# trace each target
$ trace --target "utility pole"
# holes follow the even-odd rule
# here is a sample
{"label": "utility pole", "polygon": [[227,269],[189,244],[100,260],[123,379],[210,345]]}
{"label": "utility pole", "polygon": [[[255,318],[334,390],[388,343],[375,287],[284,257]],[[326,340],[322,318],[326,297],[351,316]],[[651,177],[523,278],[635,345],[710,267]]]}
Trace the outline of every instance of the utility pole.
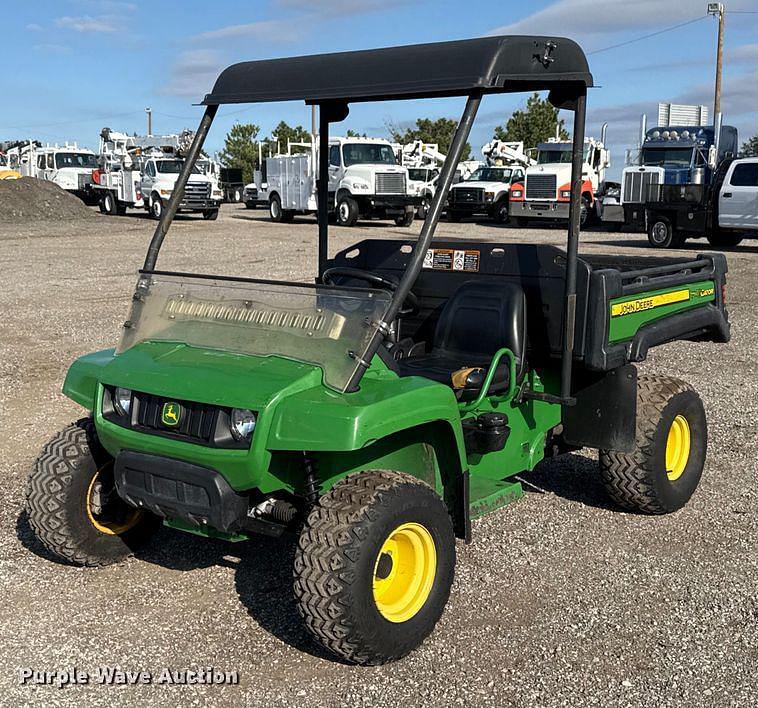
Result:
{"label": "utility pole", "polygon": [[717,17],[719,22],[718,29],[717,52],[715,85],[714,102],[714,121],[721,110],[721,95],[722,73],[723,47],[724,33],[725,7],[723,3],[718,2],[714,3],[708,3],[707,10],[707,14]]}
{"label": "utility pole", "polygon": [[152,136],[152,111],[151,107],[145,107],[145,111],[147,115],[147,135],[148,137]]}

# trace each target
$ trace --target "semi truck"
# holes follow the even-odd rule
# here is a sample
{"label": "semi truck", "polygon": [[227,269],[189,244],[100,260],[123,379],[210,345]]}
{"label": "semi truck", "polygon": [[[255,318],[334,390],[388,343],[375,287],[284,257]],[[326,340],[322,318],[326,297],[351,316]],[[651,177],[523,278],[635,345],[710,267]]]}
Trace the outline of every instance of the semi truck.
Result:
{"label": "semi truck", "polygon": [[682,246],[688,236],[706,234],[713,202],[711,186],[723,162],[736,156],[738,144],[738,133],[736,127],[725,125],[718,114],[713,125],[683,124],[675,125],[661,124],[647,130],[647,119],[642,115],[639,150],[632,153],[630,163],[623,171],[620,199],[626,227],[647,232],[649,244],[655,248],[669,248]]}
{"label": "semi truck", "polygon": [[512,185],[523,183],[525,170],[534,161],[525,153],[523,142],[509,142],[495,140],[482,147],[482,153],[487,162],[466,178],[452,186],[448,198],[447,213],[449,221],[458,222],[466,216],[485,215],[493,219],[498,223],[505,223],[509,217],[509,198]]}
{"label": "semi truck", "polygon": [[[568,219],[571,187],[570,181],[572,154],[572,142],[555,137],[537,145],[535,164],[527,168],[524,182],[512,185],[509,201],[509,214],[519,226],[525,226],[532,220]],[[580,224],[584,227],[599,219],[600,201],[605,189],[605,171],[610,165],[610,152],[606,147],[607,122],[602,127],[600,141],[592,137],[585,138],[582,168],[581,209]]]}
{"label": "semi truck", "polygon": [[[393,218],[398,226],[410,226],[422,199],[409,193],[407,168],[397,164],[392,144],[384,139],[339,137],[331,139],[329,144],[328,193],[329,210],[334,212],[337,224],[344,226],[353,226],[359,218]],[[317,153],[314,140],[308,153],[280,155],[266,159],[266,167],[270,217],[275,222],[291,221],[296,214],[312,214],[317,212]]]}

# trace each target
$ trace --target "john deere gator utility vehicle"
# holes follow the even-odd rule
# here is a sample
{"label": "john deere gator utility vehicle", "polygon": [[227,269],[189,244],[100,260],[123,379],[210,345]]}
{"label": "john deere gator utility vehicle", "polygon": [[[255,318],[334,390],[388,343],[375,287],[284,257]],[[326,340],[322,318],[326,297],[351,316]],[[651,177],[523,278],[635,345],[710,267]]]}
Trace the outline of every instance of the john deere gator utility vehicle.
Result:
{"label": "john deere gator utility vehicle", "polygon": [[[80,357],[70,368],[63,392],[90,412],[46,445],[31,474],[28,491],[28,519],[42,542],[62,558],[82,565],[102,565],[125,558],[155,528],[156,522],[196,534],[241,542],[254,534],[299,533],[294,568],[294,591],[304,622],[317,640],[347,661],[373,665],[402,657],[421,643],[440,619],[453,582],[457,537],[470,540],[472,520],[522,496],[518,475],[547,457],[587,446],[600,449],[600,472],[611,497],[624,509],[653,514],[675,511],[692,496],[704,467],[707,425],[701,400],[689,385],[674,378],[636,374],[650,347],[677,339],[727,341],[730,333],[724,305],[725,259],[719,254],[684,260],[578,256],[586,95],[593,82],[583,51],[568,38],[509,36],[237,64],[225,70],[203,102],[206,107],[187,160],[148,250],[118,347]],[[320,156],[329,155],[329,124],[345,120],[351,102],[462,96],[467,102],[418,240],[367,239],[331,257],[328,248],[328,160],[319,165],[318,271],[309,283],[158,271],[158,254],[219,105],[230,103],[299,100],[319,106]],[[487,93],[543,91],[559,109],[573,111],[572,197],[566,247],[432,239],[479,104]]]}

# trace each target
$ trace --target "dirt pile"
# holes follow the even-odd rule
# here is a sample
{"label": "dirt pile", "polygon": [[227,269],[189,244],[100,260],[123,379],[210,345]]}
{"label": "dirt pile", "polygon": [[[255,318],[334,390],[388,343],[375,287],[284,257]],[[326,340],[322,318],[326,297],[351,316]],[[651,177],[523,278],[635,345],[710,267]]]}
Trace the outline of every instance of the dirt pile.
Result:
{"label": "dirt pile", "polygon": [[66,220],[94,217],[95,215],[80,199],[51,182],[30,178],[23,178],[15,180],[0,180],[0,222],[9,223],[24,223],[33,221]]}

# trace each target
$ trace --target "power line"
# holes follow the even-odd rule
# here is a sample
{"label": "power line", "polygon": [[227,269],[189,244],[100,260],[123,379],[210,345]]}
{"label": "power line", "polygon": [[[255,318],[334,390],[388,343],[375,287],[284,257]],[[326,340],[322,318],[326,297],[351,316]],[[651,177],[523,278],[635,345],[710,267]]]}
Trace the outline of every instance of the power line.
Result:
{"label": "power line", "polygon": [[600,49],[595,50],[587,53],[589,55],[596,54],[618,48],[647,39],[699,22],[707,18],[707,16],[702,16],[666,28],[638,37],[613,45]]}

